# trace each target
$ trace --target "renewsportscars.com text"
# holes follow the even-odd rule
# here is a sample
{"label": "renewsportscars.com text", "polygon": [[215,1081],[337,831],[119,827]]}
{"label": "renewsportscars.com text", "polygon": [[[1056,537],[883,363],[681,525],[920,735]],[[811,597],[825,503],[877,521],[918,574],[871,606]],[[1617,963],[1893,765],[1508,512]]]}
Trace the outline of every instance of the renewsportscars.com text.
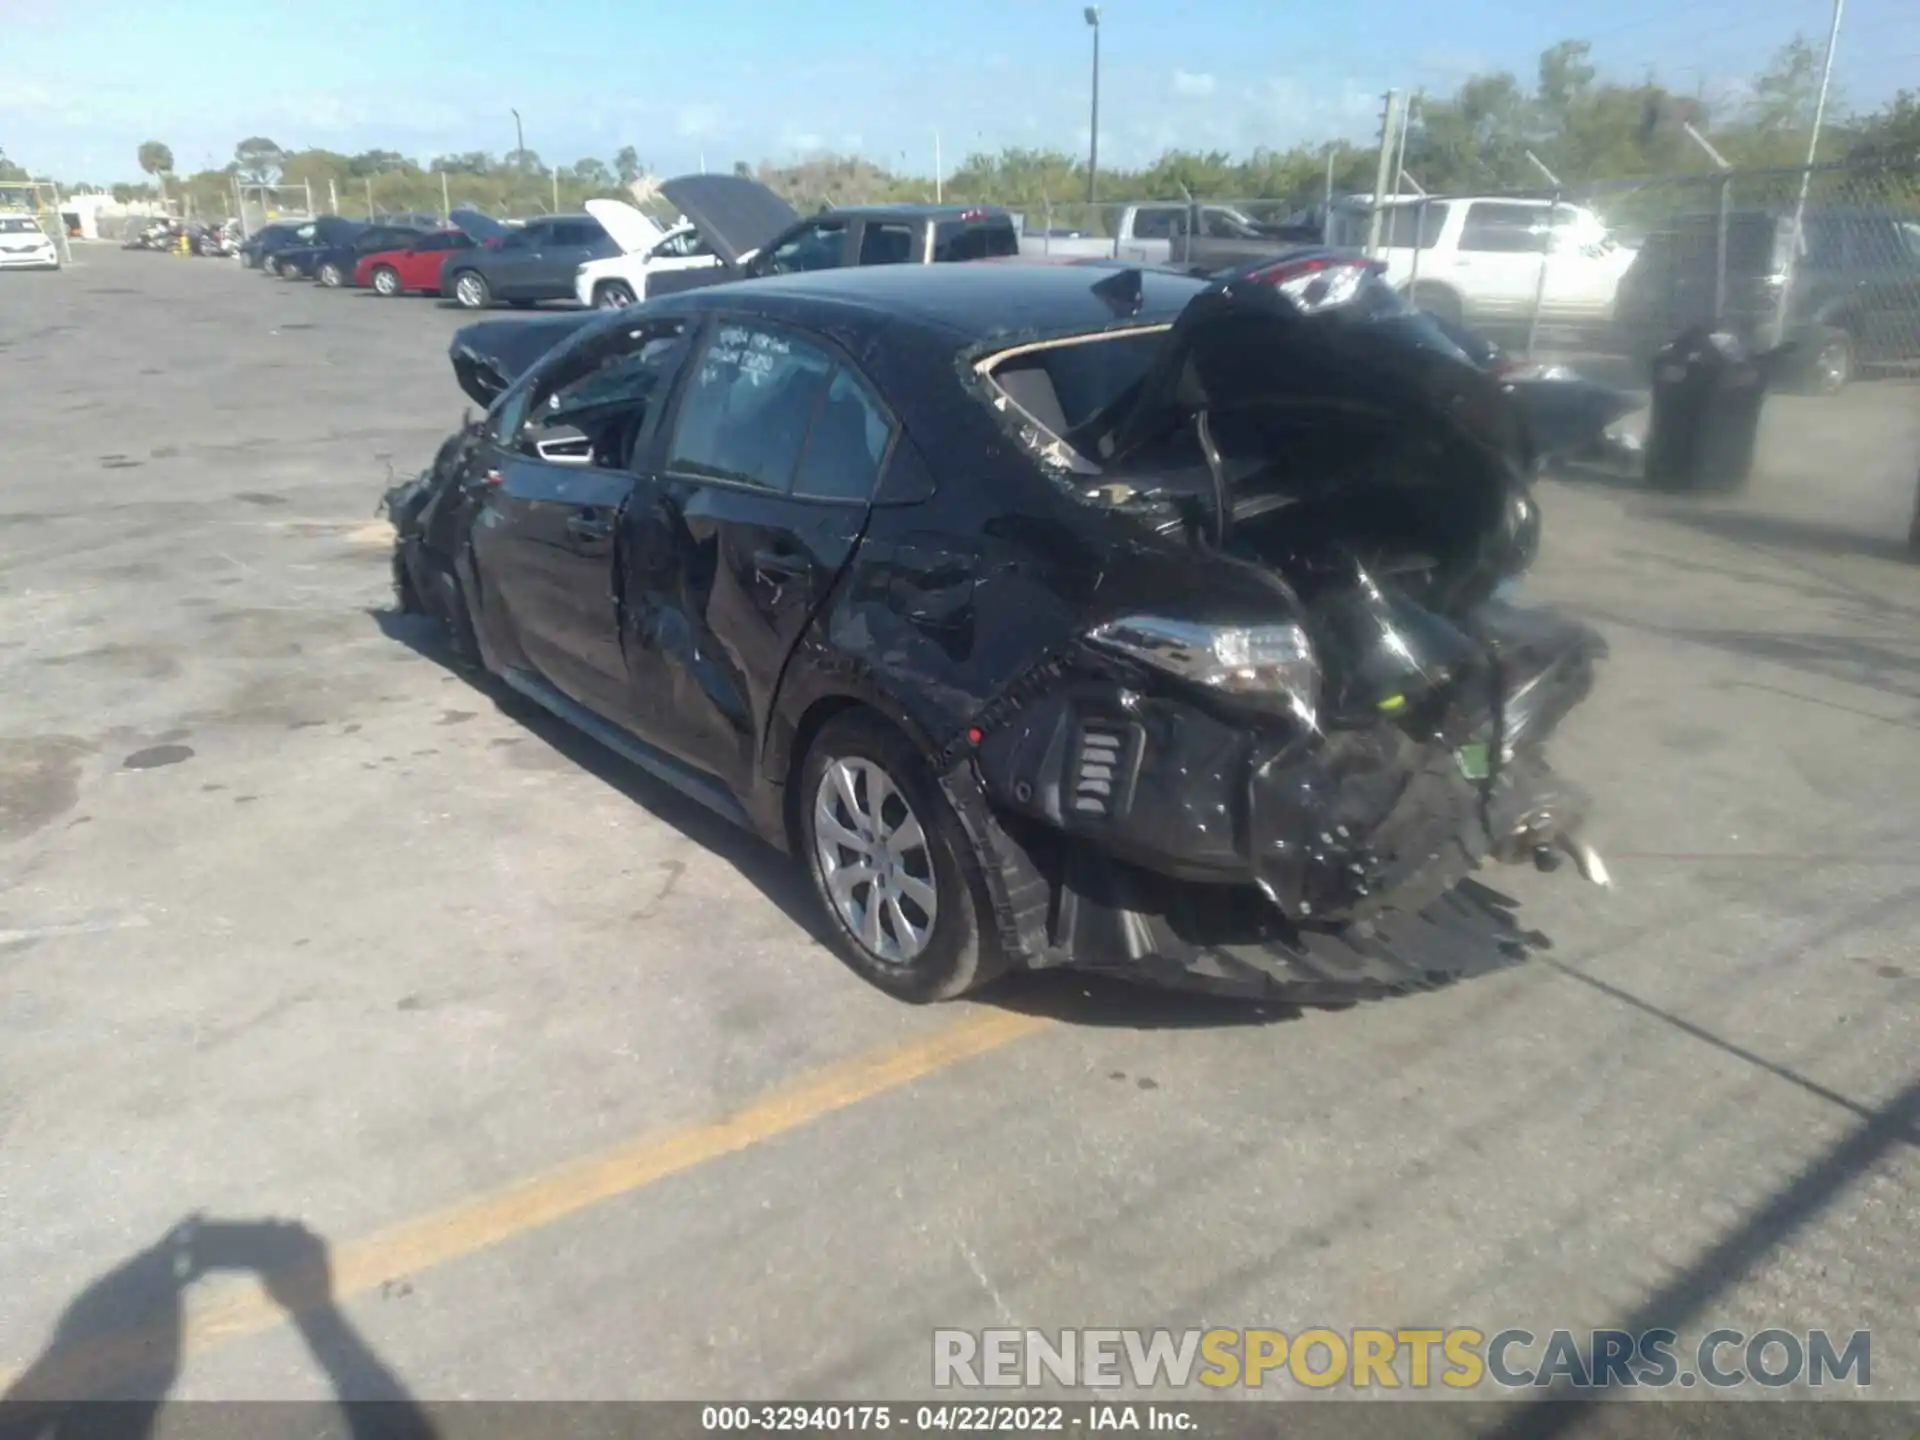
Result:
{"label": "renewsportscars.com text", "polygon": [[1490,1384],[1505,1389],[1587,1390],[1847,1384],[1859,1390],[1871,1386],[1871,1332],[1715,1329],[1688,1343],[1670,1329],[1534,1332],[1516,1327],[1490,1333],[1469,1328],[1362,1328],[1312,1328],[1290,1333],[1272,1329],[1154,1330],[937,1330],[933,1338],[933,1385],[942,1389],[1019,1389],[1051,1384],[1082,1388],[1251,1388],[1289,1383],[1313,1389],[1470,1389]]}

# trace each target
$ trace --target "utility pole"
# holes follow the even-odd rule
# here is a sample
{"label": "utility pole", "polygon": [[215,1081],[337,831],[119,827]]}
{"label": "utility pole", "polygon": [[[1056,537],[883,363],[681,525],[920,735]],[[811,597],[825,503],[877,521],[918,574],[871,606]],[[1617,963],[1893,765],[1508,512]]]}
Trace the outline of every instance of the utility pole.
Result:
{"label": "utility pole", "polygon": [[943,203],[943,172],[940,131],[936,128],[933,135],[934,143],[935,177],[935,204]]}
{"label": "utility pole", "polygon": [[364,177],[367,212],[369,223],[374,219],[374,204],[370,177]]}
{"label": "utility pole", "polygon": [[1366,252],[1370,258],[1379,248],[1384,197],[1387,191],[1390,168],[1394,160],[1400,96],[1398,90],[1389,90],[1386,94],[1377,167]]}
{"label": "utility pole", "polygon": [[443,224],[450,225],[450,204],[447,172],[442,170],[440,176],[443,203],[442,216]]}
{"label": "utility pole", "polygon": [[1845,0],[1834,0],[1831,21],[1813,119],[1805,169],[1802,174],[1795,206],[1793,228],[1794,244],[1776,313],[1773,342],[1776,347],[1784,342],[1787,312],[1804,242],[1804,217],[1808,201],[1812,169],[1815,163],[1830,92],[1831,80],[1843,16]]}
{"label": "utility pole", "polygon": [[1100,6],[1086,6],[1083,13],[1086,23],[1092,30],[1092,67],[1090,149],[1087,198],[1089,204],[1096,203],[1097,197],[1100,58],[1100,37],[1101,15]]}

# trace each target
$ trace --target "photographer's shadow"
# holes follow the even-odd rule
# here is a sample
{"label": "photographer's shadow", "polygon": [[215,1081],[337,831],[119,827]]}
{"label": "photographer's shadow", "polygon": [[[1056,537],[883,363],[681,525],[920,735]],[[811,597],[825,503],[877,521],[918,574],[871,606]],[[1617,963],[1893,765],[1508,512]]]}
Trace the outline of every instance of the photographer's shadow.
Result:
{"label": "photographer's shadow", "polygon": [[42,1352],[0,1397],[0,1440],[78,1440],[93,1436],[148,1440],[181,1370],[188,1344],[184,1299],[186,1288],[213,1271],[251,1272],[299,1333],[341,1403],[345,1434],[355,1440],[434,1440],[430,1418],[336,1306],[328,1247],[319,1235],[295,1221],[210,1221],[196,1215],[176,1227],[158,1242],[98,1277],[67,1306]]}

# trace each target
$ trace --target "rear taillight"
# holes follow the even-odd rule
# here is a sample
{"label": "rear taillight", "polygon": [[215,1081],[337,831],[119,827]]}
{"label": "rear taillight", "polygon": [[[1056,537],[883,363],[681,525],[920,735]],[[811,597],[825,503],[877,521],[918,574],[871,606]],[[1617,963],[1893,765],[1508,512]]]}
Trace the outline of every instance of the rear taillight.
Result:
{"label": "rear taillight", "polygon": [[1253,271],[1245,277],[1255,283],[1272,286],[1286,296],[1300,309],[1309,313],[1346,304],[1354,299],[1370,275],[1380,273],[1384,267],[1365,258],[1311,256],[1292,260],[1282,260]]}

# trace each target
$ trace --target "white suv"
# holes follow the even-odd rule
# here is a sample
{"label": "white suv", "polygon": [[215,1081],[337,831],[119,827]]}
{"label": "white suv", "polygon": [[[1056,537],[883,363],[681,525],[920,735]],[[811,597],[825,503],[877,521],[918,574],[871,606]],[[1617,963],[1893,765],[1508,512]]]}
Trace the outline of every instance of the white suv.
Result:
{"label": "white suv", "polygon": [[43,268],[58,269],[60,264],[55,244],[32,215],[0,214],[0,268]]}
{"label": "white suv", "polygon": [[[1634,254],[1617,243],[1598,216],[1583,206],[1538,199],[1455,196],[1436,198],[1397,196],[1383,203],[1378,257],[1387,265],[1386,278],[1420,306],[1451,321],[1482,329],[1523,327],[1530,321],[1537,294],[1542,296],[1541,322],[1549,326],[1594,329],[1610,324],[1616,290]],[[1365,248],[1370,225],[1370,205],[1363,198],[1336,207],[1330,241],[1344,247]],[[1542,263],[1546,266],[1544,294],[1540,288]]]}

